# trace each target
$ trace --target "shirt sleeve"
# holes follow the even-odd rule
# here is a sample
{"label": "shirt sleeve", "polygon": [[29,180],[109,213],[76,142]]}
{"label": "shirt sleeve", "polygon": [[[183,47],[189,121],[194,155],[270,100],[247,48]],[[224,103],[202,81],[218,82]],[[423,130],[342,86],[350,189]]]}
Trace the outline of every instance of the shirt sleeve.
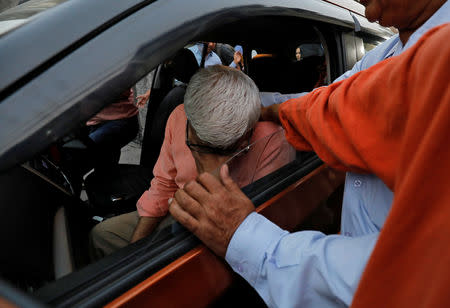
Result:
{"label": "shirt sleeve", "polygon": [[178,188],[175,179],[177,172],[172,153],[173,131],[177,121],[177,109],[169,116],[165,131],[165,136],[160,154],[153,170],[154,177],[151,182],[149,190],[145,191],[138,201],[137,204],[137,209],[140,216],[155,217],[160,217],[166,215],[168,211],[168,199],[172,197]]}
{"label": "shirt sleeve", "polygon": [[349,237],[338,235],[327,236],[321,232],[313,231],[304,231],[292,233],[283,230],[259,214],[253,212],[244,221],[235,232],[227,249],[226,260],[236,272],[249,282],[257,291],[269,307],[314,307],[349,306],[351,302],[364,268],[371,253],[378,237],[378,233],[357,237]]}

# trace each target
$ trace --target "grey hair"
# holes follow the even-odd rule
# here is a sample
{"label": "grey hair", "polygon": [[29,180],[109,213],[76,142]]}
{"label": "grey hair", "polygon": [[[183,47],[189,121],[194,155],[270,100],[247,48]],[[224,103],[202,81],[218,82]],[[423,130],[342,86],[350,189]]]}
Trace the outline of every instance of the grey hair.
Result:
{"label": "grey hair", "polygon": [[255,126],[259,118],[261,105],[258,89],[253,80],[239,70],[219,65],[215,65],[200,70],[192,77],[185,93],[184,102],[185,111],[190,124],[195,131],[200,140],[218,148],[226,149],[232,146],[243,136]]}

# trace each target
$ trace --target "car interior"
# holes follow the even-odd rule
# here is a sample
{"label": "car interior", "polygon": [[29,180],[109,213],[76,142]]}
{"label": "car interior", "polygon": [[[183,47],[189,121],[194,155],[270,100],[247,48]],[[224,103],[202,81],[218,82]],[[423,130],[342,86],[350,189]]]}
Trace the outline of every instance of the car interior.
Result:
{"label": "car interior", "polygon": [[[85,176],[83,189],[88,197],[86,201],[73,194],[73,189],[65,171],[60,166],[61,151],[67,149],[83,151],[87,145],[73,132],[30,160],[0,174],[0,185],[8,193],[0,195],[1,216],[0,221],[0,239],[2,250],[0,257],[0,274],[19,288],[43,298],[50,298],[49,292],[56,287],[70,289],[70,277],[76,280],[80,270],[90,264],[89,253],[89,230],[103,219],[134,210],[138,198],[148,188],[164,137],[165,126],[170,113],[182,102],[186,85],[198,68],[195,57],[186,47],[173,54],[168,55],[165,61],[155,68],[143,134],[140,164],[120,164],[114,169],[101,172],[94,171]],[[334,30],[324,24],[303,19],[272,16],[264,16],[231,21],[217,28],[212,28],[193,39],[187,47],[197,42],[217,42],[216,52],[226,66],[232,62],[235,45],[242,45],[244,53],[244,72],[254,80],[260,91],[287,93],[297,93],[310,91],[316,87],[327,84],[337,76],[342,67],[337,55],[338,47],[334,39]],[[298,153],[294,162],[244,188],[249,195],[262,187],[273,184],[274,180],[307,162],[315,153]],[[155,253],[167,249],[167,245],[175,245],[174,234],[185,231],[179,224],[173,223],[145,241]],[[323,213],[315,212],[316,217],[300,226],[320,228],[330,233],[338,232],[339,208],[328,208],[325,203],[325,215],[329,218],[324,226],[317,227],[313,220],[323,222]],[[135,245],[102,260],[102,266],[127,254],[132,256]],[[305,51],[300,62],[295,59],[295,49],[300,46]],[[100,265],[92,264],[84,272],[94,273]],[[157,265],[156,270],[171,261],[172,257]],[[59,280],[68,282],[64,288]],[[338,193],[332,198],[340,198]]]}

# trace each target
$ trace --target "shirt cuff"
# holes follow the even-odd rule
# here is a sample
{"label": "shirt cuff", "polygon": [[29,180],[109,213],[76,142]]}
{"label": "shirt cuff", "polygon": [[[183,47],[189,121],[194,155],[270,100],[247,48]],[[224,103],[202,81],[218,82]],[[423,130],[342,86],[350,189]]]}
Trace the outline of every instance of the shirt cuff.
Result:
{"label": "shirt cuff", "polygon": [[281,237],[289,233],[283,230],[260,214],[253,212],[243,221],[234,234],[228,246],[225,259],[233,269],[245,279],[253,286],[256,284],[258,278],[264,262],[267,257],[268,248],[277,244]]}

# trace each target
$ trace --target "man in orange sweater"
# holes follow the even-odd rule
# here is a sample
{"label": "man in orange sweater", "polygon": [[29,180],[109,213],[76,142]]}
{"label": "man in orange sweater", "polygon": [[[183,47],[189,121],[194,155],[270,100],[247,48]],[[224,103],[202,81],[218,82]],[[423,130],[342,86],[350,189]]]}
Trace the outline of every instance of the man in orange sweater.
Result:
{"label": "man in orange sweater", "polygon": [[[387,60],[338,83],[318,89],[308,95],[282,104],[279,110],[279,117],[285,129],[288,140],[299,150],[313,150],[330,166],[344,171],[369,172],[378,176],[394,193],[394,203],[361,280],[352,303],[353,307],[450,307],[450,296],[446,289],[450,280],[450,250],[446,245],[450,239],[450,189],[448,185],[450,178],[450,146],[448,142],[450,107],[450,45],[446,43],[450,35],[450,24],[429,31],[414,47],[401,55]],[[229,178],[227,167],[221,168],[221,183],[206,172],[177,192],[170,208],[172,215],[193,232],[219,256],[225,256],[236,236],[245,225],[245,220],[255,214],[252,203]],[[286,260],[277,260],[272,251],[266,251],[264,255],[268,261],[263,263],[260,272],[261,278],[254,287],[264,289],[273,272]],[[295,234],[284,234],[277,245],[277,249],[283,249]],[[289,290],[289,281],[280,286]]]}

